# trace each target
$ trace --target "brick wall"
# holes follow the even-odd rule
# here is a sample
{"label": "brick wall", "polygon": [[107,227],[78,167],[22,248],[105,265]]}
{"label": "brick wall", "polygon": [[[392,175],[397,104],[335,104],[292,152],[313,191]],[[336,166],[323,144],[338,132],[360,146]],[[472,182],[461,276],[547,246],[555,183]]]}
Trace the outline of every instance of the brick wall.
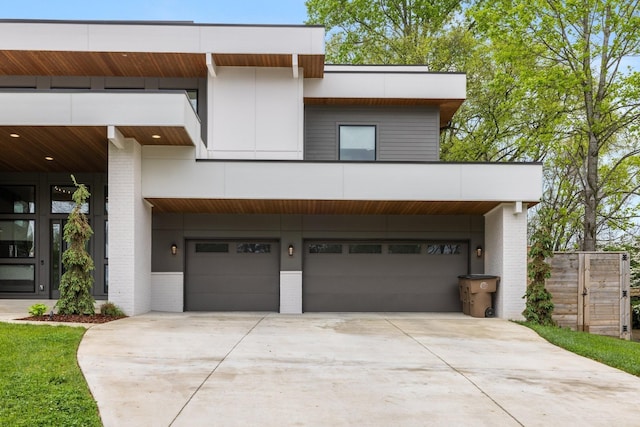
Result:
{"label": "brick wall", "polygon": [[527,221],[526,206],[523,206],[521,213],[515,213],[515,204],[504,203],[485,215],[485,273],[500,276],[501,280],[493,302],[498,317],[509,319],[522,319],[522,312],[525,306],[525,300],[521,297],[525,294],[527,279]]}
{"label": "brick wall", "polygon": [[178,312],[182,312],[184,305],[184,276],[182,272],[155,272],[151,274],[151,310],[155,311]]}
{"label": "brick wall", "polygon": [[280,271],[280,313],[284,313],[297,314],[302,313],[302,271]]}
{"label": "brick wall", "polygon": [[151,208],[141,197],[141,147],[135,140],[125,140],[121,150],[109,143],[109,163],[108,167],[109,205],[109,300],[121,307],[128,315],[135,315],[147,312],[151,309],[150,277],[151,267]]}

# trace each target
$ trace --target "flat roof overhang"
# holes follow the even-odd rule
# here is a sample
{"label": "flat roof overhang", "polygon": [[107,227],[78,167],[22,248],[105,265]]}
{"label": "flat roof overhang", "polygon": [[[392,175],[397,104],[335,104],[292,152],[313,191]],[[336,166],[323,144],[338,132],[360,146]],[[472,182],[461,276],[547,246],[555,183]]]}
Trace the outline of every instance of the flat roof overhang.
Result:
{"label": "flat roof overhang", "polygon": [[336,162],[192,160],[181,154],[181,147],[144,147],[142,196],[153,205],[156,212],[265,214],[349,214],[482,215],[502,203],[521,202],[530,205],[538,203],[542,194],[542,165],[537,163],[521,164],[442,163]]}
{"label": "flat roof overhang", "polygon": [[186,95],[181,92],[58,92],[0,92],[0,170],[11,172],[105,172],[107,168],[108,146],[108,127],[116,128],[124,138],[133,138],[143,145],[164,145],[192,147],[200,143],[200,122]]}
{"label": "flat roof overhang", "polygon": [[324,70],[324,28],[317,26],[233,25],[198,24],[187,22],[141,22],[0,20],[0,75],[85,76],[182,77],[205,77],[207,73],[206,55],[211,54],[213,63],[218,66],[292,67],[295,54],[299,67],[304,68],[304,77],[322,77]]}
{"label": "flat roof overhang", "polygon": [[466,75],[462,73],[431,73],[423,66],[332,66],[326,65],[324,78],[306,80],[304,88],[304,103],[312,105],[387,105],[404,106],[427,105],[438,106],[440,113],[440,126],[444,127],[450,122],[452,117],[466,98]]}

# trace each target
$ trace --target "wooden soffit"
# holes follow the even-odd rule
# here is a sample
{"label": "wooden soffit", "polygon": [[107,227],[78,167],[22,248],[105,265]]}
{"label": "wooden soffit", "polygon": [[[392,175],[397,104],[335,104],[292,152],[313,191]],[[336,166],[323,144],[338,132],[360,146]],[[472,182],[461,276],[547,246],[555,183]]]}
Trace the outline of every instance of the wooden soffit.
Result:
{"label": "wooden soffit", "polygon": [[465,99],[429,99],[407,98],[318,98],[304,97],[304,103],[308,105],[343,105],[388,106],[440,106],[440,127],[442,128],[447,126],[455,113],[463,103]]}
{"label": "wooden soffit", "polygon": [[[205,53],[120,52],[31,51],[21,50],[1,50],[0,55],[0,75],[47,76],[96,76],[119,77],[206,77],[207,73]],[[213,54],[215,65],[222,66],[290,67],[292,67],[292,56],[288,54]],[[305,68],[305,77],[322,77],[324,68],[324,55],[300,55],[299,66]]]}
{"label": "wooden soffit", "polygon": [[204,213],[227,214],[308,214],[375,215],[483,215],[501,203],[494,201],[383,201],[339,200],[253,200],[231,199],[198,199],[176,198],[146,198],[153,206],[154,212],[163,213]]}
{"label": "wooden soffit", "polygon": [[[0,171],[23,172],[106,172],[108,156],[107,126],[0,126]],[[125,126],[118,128],[125,138],[135,138],[141,145],[193,145],[184,127],[138,126]],[[156,134],[161,138],[152,138]]]}

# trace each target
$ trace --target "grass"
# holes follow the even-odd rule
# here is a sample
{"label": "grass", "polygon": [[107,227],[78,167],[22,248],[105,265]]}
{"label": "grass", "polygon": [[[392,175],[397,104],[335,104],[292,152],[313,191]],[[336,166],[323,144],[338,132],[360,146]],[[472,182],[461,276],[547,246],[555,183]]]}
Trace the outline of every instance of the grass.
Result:
{"label": "grass", "polygon": [[564,328],[545,326],[522,322],[522,324],[534,330],[542,337],[551,343],[572,352],[621,370],[636,376],[640,376],[640,343],[611,337],[590,334],[585,332],[579,332]]}
{"label": "grass", "polygon": [[102,426],[97,407],[76,360],[76,353],[85,329],[75,327],[0,323],[0,426]]}

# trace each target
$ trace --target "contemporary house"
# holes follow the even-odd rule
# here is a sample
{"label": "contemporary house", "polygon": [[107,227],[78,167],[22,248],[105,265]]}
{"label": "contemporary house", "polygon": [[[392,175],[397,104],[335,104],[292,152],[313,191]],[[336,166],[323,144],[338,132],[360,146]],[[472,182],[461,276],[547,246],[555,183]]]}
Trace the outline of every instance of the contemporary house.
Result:
{"label": "contemporary house", "polygon": [[152,311],[269,311],[287,313],[323,311],[461,311],[457,275],[480,272],[501,277],[494,304],[499,317],[520,319],[526,283],[527,207],[540,201],[542,182],[541,164],[463,164],[439,162],[439,135],[466,97],[466,75],[453,73],[431,73],[419,66],[346,66],[325,64],[323,27],[212,25],[177,22],[81,22],[0,20],[0,298],[56,298],[61,273],[62,229],[71,206],[72,174],[93,193],[85,209],[95,233],[89,248],[96,262],[94,296],[115,302],[131,315]]}

